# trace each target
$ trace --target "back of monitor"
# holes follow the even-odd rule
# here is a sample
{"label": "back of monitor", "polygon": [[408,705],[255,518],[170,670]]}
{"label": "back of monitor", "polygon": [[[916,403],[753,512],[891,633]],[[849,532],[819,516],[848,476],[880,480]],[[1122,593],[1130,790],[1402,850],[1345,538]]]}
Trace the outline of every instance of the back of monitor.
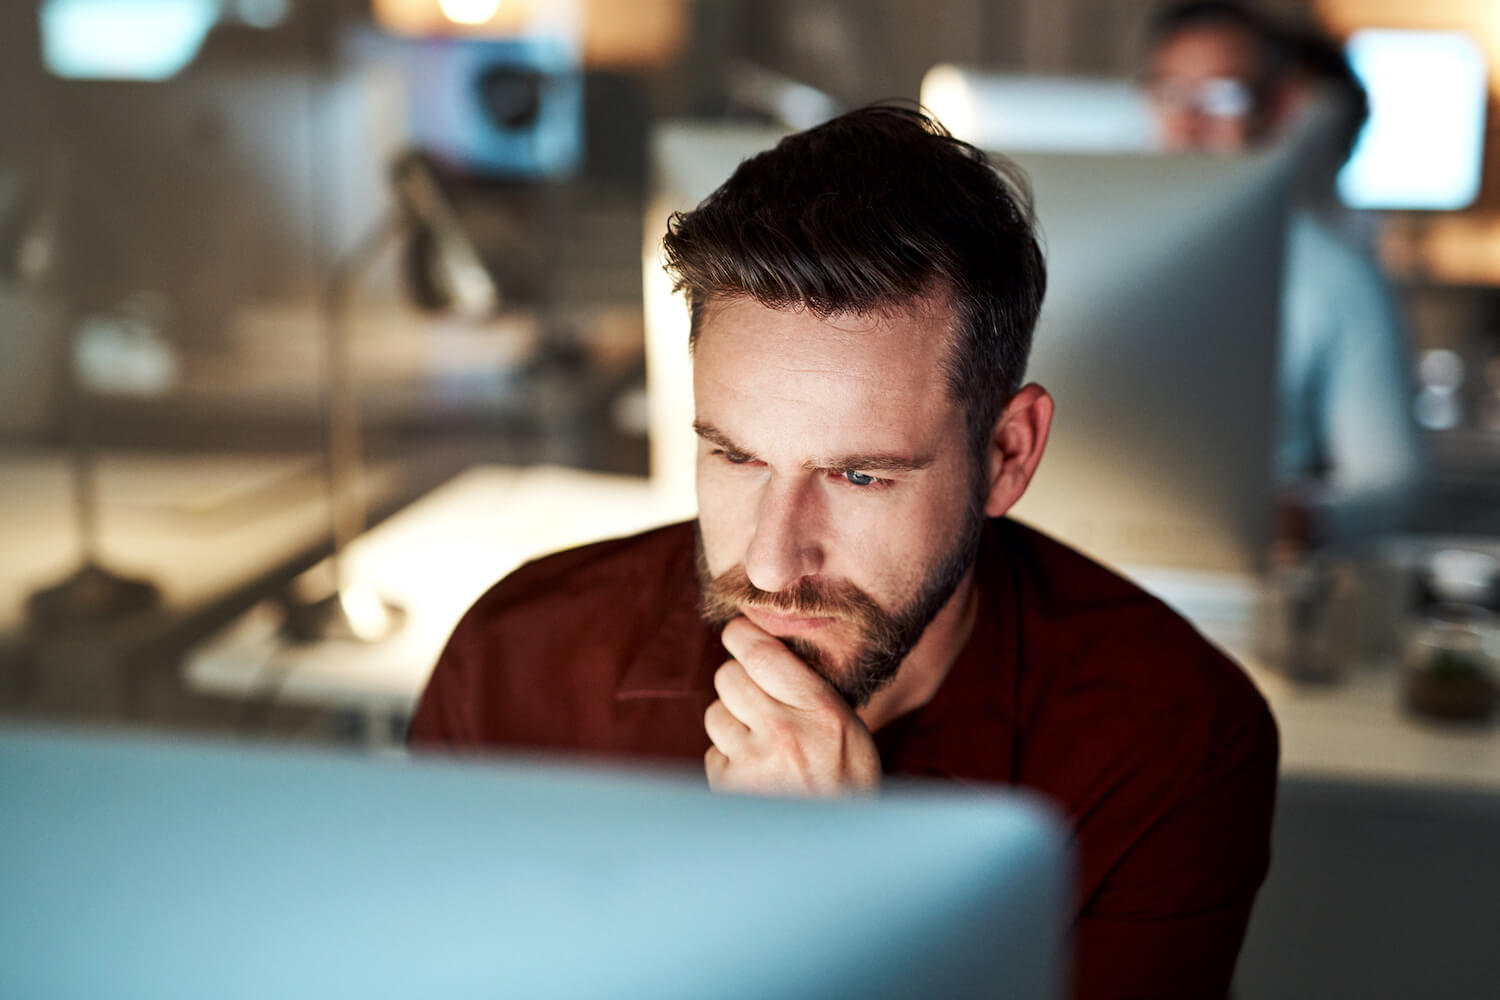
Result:
{"label": "back of monitor", "polygon": [[1128,154],[1034,154],[1015,157],[1030,176],[1048,265],[1048,286],[1027,378],[1045,386],[1057,401],[1050,439],[1034,480],[1013,514],[1110,564],[1238,573],[1256,572],[1265,558],[1273,517],[1272,451],[1282,263],[1288,175],[1284,161],[1266,156],[1214,157]]}
{"label": "back of monitor", "polygon": [[1047,811],[1031,800],[1003,795],[912,793],[863,802],[811,802],[713,796],[698,777],[616,773],[532,762],[406,762],[0,729],[0,781],[6,807],[0,835],[0,966],[7,996],[271,997],[392,996],[600,998],[1009,996],[1029,1000],[1061,996],[1068,901],[1066,837]]}

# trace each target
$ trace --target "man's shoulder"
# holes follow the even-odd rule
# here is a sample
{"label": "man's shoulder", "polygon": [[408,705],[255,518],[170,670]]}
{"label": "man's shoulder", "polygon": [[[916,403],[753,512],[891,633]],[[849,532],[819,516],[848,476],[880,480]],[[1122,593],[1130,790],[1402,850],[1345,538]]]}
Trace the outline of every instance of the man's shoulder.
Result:
{"label": "man's shoulder", "polygon": [[592,543],[538,558],[519,567],[488,589],[463,615],[449,639],[434,674],[434,680],[463,675],[469,685],[481,683],[506,688],[505,706],[530,704],[540,685],[570,696],[591,687],[609,693],[642,647],[650,642],[670,616],[691,612],[696,621],[695,530],[692,522],[671,525],[631,536]]}
{"label": "man's shoulder", "polygon": [[[698,652],[694,526],[690,522],[566,550],[527,563],[497,582],[467,610],[446,644],[415,713],[408,739],[416,745],[463,747],[527,746],[591,752],[654,751],[681,737],[682,728],[643,734],[637,718],[617,713],[616,691],[645,651],[658,648],[658,659],[692,664]],[[700,731],[695,717],[687,731],[695,741]]]}
{"label": "man's shoulder", "polygon": [[685,574],[692,575],[695,549],[695,521],[675,523],[630,536],[603,540],[547,555],[523,564],[496,583],[476,602],[468,617],[491,621],[503,616],[523,614],[539,605],[585,604],[605,596],[617,600],[644,600],[681,587]]}
{"label": "man's shoulder", "polygon": [[[1195,844],[1200,837],[1241,837],[1251,869],[1232,880],[1234,891],[1260,883],[1279,751],[1277,728],[1268,706],[1248,674],[1177,612],[1132,582],[1065,545],[1020,524],[1007,528],[1020,598],[1022,660],[1017,717],[1025,719],[1020,780],[1055,800],[1078,825],[1085,844],[1083,882],[1100,887],[1108,877],[1123,892],[1112,902],[1102,896],[1090,905],[1131,908],[1129,886],[1144,893],[1140,906],[1153,906],[1148,888],[1181,860],[1171,836],[1148,850],[1145,846],[1166,824]],[[1206,907],[1225,905],[1225,898],[1209,890],[1189,897]],[[1236,816],[1234,832],[1223,829],[1224,816]]]}
{"label": "man's shoulder", "polygon": [[1016,520],[1001,518],[991,523],[996,541],[1014,570],[1016,583],[1023,588],[1030,615],[1048,623],[1121,615],[1131,617],[1154,613],[1165,606],[1135,583],[1083,553],[1039,530]]}
{"label": "man's shoulder", "polygon": [[694,559],[696,521],[686,521],[667,525],[629,536],[602,540],[543,556],[522,565],[500,581],[495,589],[517,589],[527,591],[583,587],[599,584],[638,583],[646,579],[670,577],[680,563]]}
{"label": "man's shoulder", "polygon": [[1000,522],[1022,600],[1027,645],[1050,654],[1047,658],[1064,672],[1057,680],[1069,690],[1108,691],[1114,710],[1137,716],[1142,722],[1188,712],[1225,723],[1260,725],[1269,715],[1266,703],[1245,671],[1179,613],[1134,582],[1063,543],[1025,525],[1008,520]]}

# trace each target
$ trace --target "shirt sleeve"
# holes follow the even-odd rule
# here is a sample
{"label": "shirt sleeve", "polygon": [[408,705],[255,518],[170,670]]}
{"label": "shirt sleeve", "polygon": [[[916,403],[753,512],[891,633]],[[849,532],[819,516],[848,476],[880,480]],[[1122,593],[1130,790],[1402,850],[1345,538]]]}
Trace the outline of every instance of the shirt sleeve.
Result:
{"label": "shirt sleeve", "polygon": [[1219,778],[1168,811],[1121,861],[1079,917],[1075,937],[1075,995],[1086,1000],[1226,996],[1256,895],[1269,867],[1269,838],[1277,775],[1278,745],[1274,723],[1267,713],[1256,722],[1249,751]]}
{"label": "shirt sleeve", "polygon": [[1093,622],[1094,637],[1075,657],[1059,646],[1049,667],[1050,688],[1029,741],[1025,771],[1063,810],[1074,831],[1079,872],[1074,931],[1074,995],[1085,1000],[1226,996],[1256,895],[1269,869],[1271,829],[1278,773],[1279,739],[1269,706],[1243,671],[1168,609],[1129,606]]}
{"label": "shirt sleeve", "polygon": [[408,747],[415,750],[457,750],[477,744],[479,735],[474,715],[476,699],[474,690],[477,644],[470,613],[458,626],[442,652],[415,709],[406,736]]}
{"label": "shirt sleeve", "polygon": [[1326,480],[1309,491],[1307,499],[1323,534],[1333,539],[1347,539],[1393,528],[1408,516],[1420,496],[1428,465],[1424,439],[1412,415],[1413,389],[1408,343],[1398,304],[1372,261],[1349,248],[1330,242],[1327,272],[1320,275],[1327,340],[1320,362],[1321,376],[1315,383],[1315,416],[1330,469]]}

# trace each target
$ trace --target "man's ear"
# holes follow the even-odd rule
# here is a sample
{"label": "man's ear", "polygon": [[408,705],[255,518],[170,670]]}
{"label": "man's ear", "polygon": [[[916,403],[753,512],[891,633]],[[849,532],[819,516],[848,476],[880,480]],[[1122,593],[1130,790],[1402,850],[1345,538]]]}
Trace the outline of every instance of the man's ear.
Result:
{"label": "man's ear", "polygon": [[986,452],[988,490],[985,505],[985,516],[998,517],[1004,514],[1020,499],[1030,482],[1044,451],[1053,414],[1053,398],[1039,385],[1032,383],[1022,388],[1008,403],[992,429]]}

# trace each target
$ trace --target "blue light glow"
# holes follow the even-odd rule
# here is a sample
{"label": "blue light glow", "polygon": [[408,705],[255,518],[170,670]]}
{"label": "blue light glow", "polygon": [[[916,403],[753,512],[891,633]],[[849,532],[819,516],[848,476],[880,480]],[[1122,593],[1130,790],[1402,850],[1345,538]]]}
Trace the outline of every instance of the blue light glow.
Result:
{"label": "blue light glow", "polygon": [[220,0],[45,0],[40,11],[44,63],[53,75],[72,79],[165,80],[179,72],[194,58],[220,14]]}
{"label": "blue light glow", "polygon": [[1477,44],[1465,34],[1449,32],[1372,29],[1354,33],[1347,46],[1350,64],[1368,91],[1372,115],[1351,158],[1337,180],[1343,202],[1357,208],[1452,210],[1468,206],[1478,195],[1484,139],[1487,73],[1484,58]]}

